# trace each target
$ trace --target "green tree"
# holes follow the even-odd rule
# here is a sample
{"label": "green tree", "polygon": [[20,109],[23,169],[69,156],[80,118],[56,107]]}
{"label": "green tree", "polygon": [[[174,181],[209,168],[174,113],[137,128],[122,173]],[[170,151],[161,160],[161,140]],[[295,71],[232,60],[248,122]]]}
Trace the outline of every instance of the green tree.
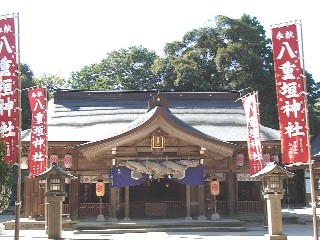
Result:
{"label": "green tree", "polygon": [[[161,58],[141,46],[111,52],[101,63],[88,66],[73,75],[71,81],[71,85],[73,89],[92,90],[123,89],[128,90],[137,89],[157,89],[169,91],[240,91],[244,94],[255,91],[259,93],[261,124],[268,127],[278,129],[278,114],[276,100],[275,86],[271,40],[267,38],[264,28],[256,18],[245,14],[238,19],[234,19],[224,16],[215,17],[213,26],[194,29],[186,33],[181,40],[166,44],[164,48],[165,56]],[[311,75],[307,75],[310,125],[312,134],[318,134],[320,130],[319,124],[320,114],[320,107],[318,94],[320,85],[314,82]]]}
{"label": "green tree", "polygon": [[135,47],[136,46],[125,49],[121,49],[118,51],[113,51],[107,55],[107,57],[101,61],[101,63],[85,67],[78,72],[73,72],[71,75],[70,85],[73,89],[86,90],[104,90],[113,89],[136,90],[148,89],[156,87],[155,76],[153,73],[151,68],[157,56],[154,51],[150,51],[141,46]]}
{"label": "green tree", "polygon": [[308,104],[308,108],[309,124],[310,132],[311,136],[315,136],[319,134],[320,132],[320,84],[319,82],[315,82],[311,74],[307,72],[306,73],[306,81],[308,96],[307,94]]}
{"label": "green tree", "polygon": [[216,30],[224,41],[223,47],[219,48],[217,53],[216,62],[217,66],[223,77],[227,90],[239,90],[243,89],[247,92],[257,91],[259,93],[261,124],[274,128],[278,128],[278,119],[276,103],[275,85],[271,44],[271,40],[266,37],[264,28],[255,17],[252,18],[245,14],[239,19],[234,19],[219,15],[216,19]]}
{"label": "green tree", "polygon": [[73,89],[82,90],[110,90],[112,86],[108,77],[106,77],[108,74],[109,69],[105,70],[101,65],[102,64],[91,64],[93,65],[83,67],[80,71],[71,73],[71,78],[68,85]]}
{"label": "green tree", "polygon": [[49,74],[44,74],[39,77],[34,78],[33,80],[35,85],[41,87],[43,87],[47,89],[47,94],[48,100],[52,98],[53,98],[53,94],[56,89],[63,88],[67,85],[67,81],[62,77],[57,75]]}
{"label": "green tree", "polygon": [[28,129],[31,127],[31,117],[32,119],[28,95],[28,89],[32,87],[37,86],[36,85],[33,80],[33,72],[32,72],[27,64],[21,64],[21,70],[20,68],[21,73],[20,77],[21,81],[21,89],[22,87],[21,95],[22,123],[21,125],[23,130]]}
{"label": "green tree", "polygon": [[5,147],[4,142],[0,140],[0,213],[7,209],[9,205],[12,192],[12,182],[13,166],[14,165],[5,163],[4,160]]}
{"label": "green tree", "polygon": [[223,16],[216,16],[214,27],[208,27],[195,29],[185,34],[181,42],[177,41],[166,44],[164,50],[166,55],[163,59],[156,59],[153,69],[157,76],[158,80],[161,84],[162,89],[167,90],[201,91],[201,90],[222,91],[226,91],[237,90],[246,93],[258,90],[259,94],[261,117],[261,124],[271,127],[278,128],[278,122],[275,91],[270,92],[270,88],[275,90],[271,44],[271,40],[266,37],[264,28],[257,19],[244,14],[240,19],[234,19]]}
{"label": "green tree", "polygon": [[186,91],[207,90],[219,90],[221,85],[220,81],[221,77],[219,72],[217,70],[215,62],[215,58],[217,51],[223,42],[213,28],[207,27],[205,28],[195,29],[185,34],[181,42],[177,41],[165,45],[164,51],[167,56],[163,59],[158,59],[153,66],[153,70],[156,74],[159,82],[161,82],[161,88],[165,90],[182,90]]}

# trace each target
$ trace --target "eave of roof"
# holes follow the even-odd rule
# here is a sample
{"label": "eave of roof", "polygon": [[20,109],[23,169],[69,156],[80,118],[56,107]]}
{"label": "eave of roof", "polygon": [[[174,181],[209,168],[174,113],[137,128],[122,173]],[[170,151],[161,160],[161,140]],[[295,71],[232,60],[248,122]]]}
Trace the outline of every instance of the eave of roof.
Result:
{"label": "eave of roof", "polygon": [[76,146],[75,148],[80,150],[86,157],[94,158],[107,149],[113,147],[130,142],[140,134],[141,134],[143,129],[144,134],[149,134],[160,127],[165,131],[171,132],[175,132],[176,134],[183,135],[185,140],[201,146],[205,147],[214,151],[223,152],[227,155],[232,155],[234,150],[240,148],[240,147],[235,144],[224,141],[207,135],[187,124],[175,116],[167,109],[161,106],[156,106],[155,108],[148,112],[130,124],[129,124],[127,128],[111,137],[98,141],[86,143]]}

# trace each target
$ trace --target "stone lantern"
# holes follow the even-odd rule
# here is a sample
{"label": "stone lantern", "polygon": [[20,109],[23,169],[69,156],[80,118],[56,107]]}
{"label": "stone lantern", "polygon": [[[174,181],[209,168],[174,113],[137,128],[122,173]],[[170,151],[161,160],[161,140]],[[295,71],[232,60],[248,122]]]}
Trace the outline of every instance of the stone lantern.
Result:
{"label": "stone lantern", "polygon": [[46,191],[45,193],[46,201],[48,204],[48,209],[46,218],[48,222],[48,227],[47,231],[49,239],[60,239],[62,230],[62,203],[64,200],[66,195],[65,188],[65,179],[75,179],[76,177],[68,173],[55,163],[52,163],[52,166],[42,173],[36,176],[36,179],[42,180],[46,180]]}
{"label": "stone lantern", "polygon": [[283,197],[284,192],[283,185],[283,178],[293,177],[295,175],[281,167],[275,162],[269,162],[263,169],[250,177],[254,178],[258,178],[262,180],[263,188],[263,195],[267,202],[268,225],[268,229],[269,233],[266,235],[266,239],[275,240],[287,240],[287,236],[283,232],[282,220],[281,201]]}

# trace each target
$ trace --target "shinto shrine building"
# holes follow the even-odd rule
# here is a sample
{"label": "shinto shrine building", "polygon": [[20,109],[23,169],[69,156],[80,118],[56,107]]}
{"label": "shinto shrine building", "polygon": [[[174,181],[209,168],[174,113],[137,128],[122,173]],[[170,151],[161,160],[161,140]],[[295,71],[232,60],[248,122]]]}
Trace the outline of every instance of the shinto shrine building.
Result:
{"label": "shinto shrine building", "polygon": [[[235,215],[239,213],[263,212],[264,204],[261,194],[261,183],[250,178],[247,150],[247,123],[241,101],[237,101],[241,95],[237,92],[167,92],[145,91],[84,91],[58,90],[48,104],[48,154],[50,161],[58,162],[65,170],[78,178],[66,182],[67,196],[62,210],[73,218],[99,215],[99,199],[96,195],[96,184],[98,180],[104,182],[106,191],[102,199],[102,212],[106,217],[121,219],[154,217],[169,218],[176,217],[197,218],[206,217],[213,212],[213,199],[209,190],[210,181],[218,179],[220,190],[217,199],[217,211],[221,214]],[[26,177],[24,181],[23,208],[25,217],[44,215],[44,183]],[[281,160],[279,131],[261,126],[262,145],[265,161],[277,161]],[[23,155],[27,156],[30,142],[30,131],[24,131],[22,135]]]}

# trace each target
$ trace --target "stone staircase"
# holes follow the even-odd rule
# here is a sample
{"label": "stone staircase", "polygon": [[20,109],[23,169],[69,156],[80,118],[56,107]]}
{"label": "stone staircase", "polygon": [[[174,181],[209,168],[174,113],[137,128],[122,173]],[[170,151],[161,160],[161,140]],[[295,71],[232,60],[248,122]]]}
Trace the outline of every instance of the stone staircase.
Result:
{"label": "stone staircase", "polygon": [[153,232],[243,232],[247,230],[244,226],[244,222],[239,220],[195,220],[173,219],[154,219],[150,220],[142,220],[122,222],[123,221],[115,222],[85,222],[81,221],[73,226],[75,234],[96,233],[106,233],[110,234],[121,233],[127,233],[132,232],[136,233]]}

